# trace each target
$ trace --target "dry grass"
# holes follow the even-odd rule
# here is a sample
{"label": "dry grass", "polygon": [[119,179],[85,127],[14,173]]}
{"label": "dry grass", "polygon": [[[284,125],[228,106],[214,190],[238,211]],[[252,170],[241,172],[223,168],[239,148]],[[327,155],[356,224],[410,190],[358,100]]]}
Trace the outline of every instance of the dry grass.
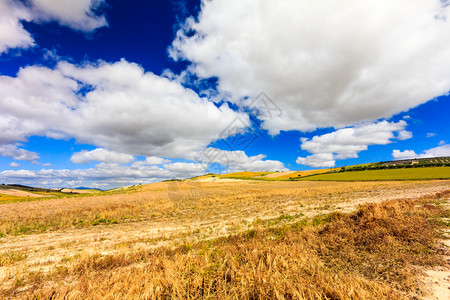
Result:
{"label": "dry grass", "polygon": [[0,256],[0,267],[1,267],[13,264],[16,262],[26,259],[26,255],[20,252],[8,252],[6,253],[2,253]]}
{"label": "dry grass", "polygon": [[[244,181],[225,183],[172,182],[143,186],[127,193],[70,198],[52,199],[0,205],[0,227],[4,235],[0,240],[0,298],[49,299],[134,299],[183,298],[284,299],[392,299],[411,298],[422,294],[417,266],[430,266],[443,263],[436,251],[436,226],[448,226],[448,213],[435,203],[448,204],[449,181],[342,183],[336,182],[284,182]],[[362,204],[406,198],[410,199],[368,205],[351,214]],[[17,231],[22,226],[35,227],[36,223],[42,228]],[[443,192],[431,200],[421,196]]]}
{"label": "dry grass", "polygon": [[[444,265],[443,257],[436,252],[438,232],[435,218],[448,217],[449,212],[434,204],[436,197],[428,199],[391,201],[364,206],[355,213],[347,214],[334,213],[320,218],[310,219],[269,228],[259,228],[232,236],[171,248],[159,248],[155,250],[118,253],[113,255],[95,255],[78,257],[66,268],[58,270],[47,276],[37,273],[19,280],[11,289],[4,291],[3,295],[32,299],[215,299],[408,299],[423,295],[423,291],[418,283],[418,266]],[[437,197],[449,197],[447,192]],[[19,288],[28,285],[26,291]]]}
{"label": "dry grass", "polygon": [[170,222],[197,221],[212,218],[223,218],[235,217],[239,219],[278,215],[284,213],[295,213],[299,206],[319,205],[324,208],[333,207],[340,203],[345,203],[353,200],[355,194],[372,198],[385,195],[387,190],[395,188],[401,196],[401,192],[415,189],[419,186],[436,186],[445,187],[449,181],[415,183],[407,182],[403,183],[389,182],[378,183],[374,182],[359,183],[309,182],[275,182],[246,181],[229,183],[203,183],[185,182],[159,183],[141,187],[133,192],[84,197],[53,199],[0,205],[0,236],[39,233],[62,229],[144,221]]}
{"label": "dry grass", "polygon": [[222,175],[218,175],[219,177],[228,178],[240,178],[244,177],[245,178],[249,178],[257,176],[261,176],[272,172],[254,172],[246,171],[244,172],[238,172],[230,173]]}

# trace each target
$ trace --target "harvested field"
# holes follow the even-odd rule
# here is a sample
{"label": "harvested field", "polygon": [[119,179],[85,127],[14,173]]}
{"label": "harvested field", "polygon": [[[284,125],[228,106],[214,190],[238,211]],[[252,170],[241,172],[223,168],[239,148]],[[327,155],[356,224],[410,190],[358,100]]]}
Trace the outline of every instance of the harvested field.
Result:
{"label": "harvested field", "polygon": [[[425,284],[425,271],[448,267],[436,249],[440,249],[438,226],[442,226],[448,212],[445,207],[449,199],[450,181],[392,182],[288,182],[254,181],[216,182],[205,183],[188,181],[160,183],[138,187],[130,191],[113,195],[97,195],[72,198],[50,199],[0,205],[0,262],[1,296],[16,298],[26,298],[38,296],[42,299],[71,297],[77,299],[149,297],[154,298],[200,298],[255,298],[269,299],[287,297],[299,299],[349,298],[366,299],[393,299],[432,295],[432,287]],[[382,244],[365,245],[349,232],[359,231],[361,239],[376,240],[377,234],[383,234]],[[364,257],[368,259],[368,266],[358,262]],[[367,229],[361,224],[374,224]],[[392,252],[399,247],[402,253]]]}
{"label": "harvested field", "polygon": [[14,189],[1,189],[0,192],[0,194],[13,196],[20,197],[48,197],[51,195],[45,195],[28,192]]}

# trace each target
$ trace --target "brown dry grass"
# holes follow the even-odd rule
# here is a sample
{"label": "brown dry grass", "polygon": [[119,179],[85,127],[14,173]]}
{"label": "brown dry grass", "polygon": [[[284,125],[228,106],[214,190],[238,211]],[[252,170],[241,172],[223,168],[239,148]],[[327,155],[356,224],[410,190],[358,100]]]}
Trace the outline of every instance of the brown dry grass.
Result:
{"label": "brown dry grass", "polygon": [[[448,202],[448,194],[440,194],[441,200],[426,199],[421,196],[449,190],[449,181],[340,183],[332,182],[279,182],[249,181],[228,183],[160,183],[141,187],[132,192],[114,195],[53,199],[0,205],[0,227],[7,235],[0,239],[0,297],[33,299],[36,295],[43,299],[86,299],[219,298],[270,299],[274,298],[313,299],[388,299],[411,298],[423,292],[418,281],[417,265],[430,266],[442,263],[435,251],[436,239],[435,225],[440,217],[448,217],[434,202]],[[345,215],[358,208],[359,204],[406,198],[412,199],[365,206],[356,213]],[[42,230],[16,231],[21,226],[32,226],[41,223]],[[118,222],[101,222],[93,226],[101,218]]]}
{"label": "brown dry grass", "polygon": [[[94,255],[76,258],[67,268],[53,272],[50,276],[35,273],[4,292],[3,296],[14,296],[31,299],[215,299],[389,299],[415,298],[424,294],[416,278],[419,272],[416,266],[444,265],[443,257],[437,253],[437,227],[435,219],[449,216],[449,212],[434,203],[436,198],[448,197],[449,192],[432,197],[415,200],[398,200],[366,205],[354,213],[348,214],[335,213],[317,218],[269,228],[259,228],[236,235],[174,248],[160,248],[155,250],[120,253],[113,255]],[[28,290],[22,291],[18,287],[29,285]]]}
{"label": "brown dry grass", "polygon": [[237,172],[220,175],[218,175],[219,177],[228,178],[240,178],[244,177],[246,178],[258,176],[261,176],[261,174],[266,174],[271,172],[256,172],[244,171],[242,172]]}
{"label": "brown dry grass", "polygon": [[172,221],[179,223],[186,219],[190,222],[210,218],[237,217],[238,219],[268,216],[297,212],[299,206],[317,205],[323,208],[332,208],[341,203],[353,202],[354,194],[373,199],[389,194],[389,190],[395,189],[400,197],[404,191],[415,191],[419,186],[439,187],[444,188],[450,181],[422,182],[418,183],[410,182],[399,183],[395,182],[338,183],[332,182],[274,182],[244,181],[229,183],[201,183],[189,182],[159,183],[141,187],[132,192],[120,194],[43,200],[19,203],[11,203],[0,205],[0,235],[16,235],[47,232],[67,228],[75,228],[99,225],[147,221],[167,222]]}

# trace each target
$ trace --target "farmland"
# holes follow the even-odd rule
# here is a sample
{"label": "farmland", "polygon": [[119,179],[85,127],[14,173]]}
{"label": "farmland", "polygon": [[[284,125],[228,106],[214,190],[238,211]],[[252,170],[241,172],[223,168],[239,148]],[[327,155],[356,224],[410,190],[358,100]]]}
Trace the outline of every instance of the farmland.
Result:
{"label": "farmland", "polygon": [[449,180],[417,181],[343,182],[243,180],[204,182],[194,180],[165,182],[88,195],[52,198],[34,198],[30,201],[0,204],[0,265],[1,297],[53,299],[144,298],[259,298],[268,299],[288,297],[299,299],[349,298],[366,299],[392,299],[420,297],[432,294],[424,272],[446,272],[445,255],[440,252],[448,223]]}
{"label": "farmland", "polygon": [[304,180],[309,181],[378,181],[401,180],[422,180],[445,179],[450,179],[450,167],[446,166],[432,166],[412,168],[407,168],[400,166],[394,167],[375,164],[368,164],[366,165],[351,166],[347,168],[320,169],[316,170],[300,171],[274,172],[240,172],[225,174],[211,174],[193,178],[200,181],[208,181],[220,179],[262,180],[269,181]]}
{"label": "farmland", "polygon": [[71,189],[67,188],[55,189],[48,189],[31,187],[20,185],[8,185],[2,184],[0,187],[0,203],[20,202],[31,201],[35,198],[52,198],[61,197],[74,196],[82,194],[96,194],[101,192],[100,190],[84,189]]}
{"label": "farmland", "polygon": [[357,181],[388,180],[418,180],[441,179],[450,179],[450,167],[428,167],[426,168],[421,168],[405,169],[401,168],[397,169],[370,170],[346,172],[339,172],[323,174],[319,174],[305,178],[299,178],[299,180],[326,181]]}

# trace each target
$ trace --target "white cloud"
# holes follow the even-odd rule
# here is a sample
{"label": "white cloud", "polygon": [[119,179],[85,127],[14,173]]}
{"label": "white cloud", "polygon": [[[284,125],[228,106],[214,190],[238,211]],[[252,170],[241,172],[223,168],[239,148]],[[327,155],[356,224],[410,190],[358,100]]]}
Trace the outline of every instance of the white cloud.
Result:
{"label": "white cloud", "polygon": [[0,102],[2,109],[0,112],[0,144],[5,143],[11,143],[17,141],[25,141],[27,136],[36,135],[40,135],[47,133],[51,135],[60,132],[59,127],[65,127],[73,121],[73,111],[70,110],[79,101],[75,93],[79,86],[73,79],[65,77],[61,72],[52,70],[42,67],[29,66],[20,70],[16,77],[0,76]]}
{"label": "white cloud", "polygon": [[51,166],[53,164],[49,163],[42,163],[42,166],[47,167]]}
{"label": "white cloud", "polygon": [[145,160],[137,161],[133,163],[137,166],[140,165],[148,166],[166,164],[172,162],[168,159],[166,159],[161,157],[153,156],[148,156],[150,157],[146,157]]}
{"label": "white cloud", "polygon": [[335,161],[334,154],[332,153],[318,153],[305,157],[298,157],[296,161],[297,164],[306,165],[317,168],[320,167],[328,167],[330,168],[335,166]]}
{"label": "white cloud", "polygon": [[[222,131],[237,118],[248,121],[247,114],[235,112],[226,105],[218,107],[204,98],[200,98],[194,91],[185,88],[178,83],[143,70],[139,65],[122,60],[115,63],[102,63],[77,66],[64,62],[59,63],[55,69],[32,66],[21,69],[16,77],[0,76],[0,144],[25,141],[27,137],[34,135],[44,135],[55,138],[75,137],[79,142],[91,144],[112,151],[133,155],[175,157],[182,158],[207,146],[211,141],[236,133]],[[236,125],[242,130],[245,126],[244,122]]]}
{"label": "white cloud", "polygon": [[160,157],[150,156],[152,157],[147,157],[144,162],[145,164],[150,165],[157,165],[165,163],[169,163],[171,161]]}
{"label": "white cloud", "polygon": [[2,0],[0,3],[0,54],[11,48],[26,48],[34,46],[34,41],[30,34],[25,30],[20,22],[23,20],[27,21],[31,21],[31,15],[26,7],[22,5],[19,1],[7,0]]}
{"label": "white cloud", "polygon": [[401,150],[393,150],[392,155],[393,158],[397,160],[414,158],[418,158],[418,156],[415,151],[411,150],[399,151]]}
{"label": "white cloud", "polygon": [[398,140],[405,140],[409,139],[413,137],[413,135],[411,131],[401,130],[403,131],[399,131],[397,137]]}
{"label": "white cloud", "polygon": [[426,136],[428,138],[432,137],[436,135],[435,133],[427,133]]}
{"label": "white cloud", "polygon": [[142,183],[149,183],[166,179],[179,178],[187,178],[204,174],[203,167],[193,164],[182,164],[178,163],[165,165],[166,169],[156,166],[135,166],[121,165],[113,163],[98,163],[95,168],[70,170],[66,169],[57,170],[49,169],[44,169],[36,171],[32,170],[8,170],[0,172],[0,182],[9,183],[26,184],[35,186],[50,187],[62,187],[67,186],[71,187],[82,186],[87,186],[105,188],[112,188],[120,186],[125,186]]}
{"label": "white cloud", "polygon": [[420,157],[426,158],[427,157],[437,157],[450,156],[450,145],[446,144],[433,148],[429,149],[420,154]]}
{"label": "white cloud", "polygon": [[[236,171],[264,171],[287,170],[282,162],[270,160],[264,160],[265,155],[258,155],[249,157],[242,151],[229,151],[212,148],[208,148],[208,154],[215,153],[214,157],[203,154],[203,161],[187,162],[171,162],[167,159],[156,157],[152,157],[147,161],[137,161],[130,165],[124,165],[119,163],[107,162],[97,163],[94,168],[69,170],[65,169],[60,170],[44,169],[36,171],[32,170],[7,170],[0,173],[0,182],[24,184],[47,187],[80,186],[88,186],[104,188],[111,188],[119,186],[124,186],[142,183],[149,183],[167,179],[180,178],[180,179],[193,177],[205,174],[211,166],[211,164],[217,163],[222,164],[227,163],[229,172]],[[222,160],[218,155],[226,156],[226,161]],[[149,163],[162,162],[162,165],[154,165]],[[97,155],[95,152],[91,155]]]}
{"label": "white cloud", "polygon": [[15,162],[12,162],[8,165],[11,167],[16,168],[20,166],[19,164]]}
{"label": "white cloud", "polygon": [[84,150],[80,152],[74,153],[71,158],[71,161],[78,164],[84,164],[88,163],[92,161],[106,162],[119,163],[123,164],[132,162],[135,158],[131,155],[125,154],[107,150],[102,148],[99,148],[89,151]]}
{"label": "white cloud", "polygon": [[263,125],[272,135],[282,130],[312,130],[319,127],[343,127],[366,120],[375,120],[402,112],[450,91],[450,46],[446,41],[450,30],[449,13],[450,7],[437,0],[416,0],[412,6],[409,0],[388,1],[372,0],[367,1],[349,0],[344,2],[335,0],[313,1],[304,0],[278,1],[204,0],[197,22],[193,17],[188,19],[177,35],[169,52],[173,58],[191,61],[190,71],[202,78],[218,76],[220,92],[230,94],[232,100],[238,102],[245,96],[253,97],[264,90],[284,112],[281,116],[262,116]]}
{"label": "white cloud", "polygon": [[96,12],[101,6],[105,4],[105,0],[75,0],[77,1],[69,0],[31,0],[33,16],[36,21],[49,21],[56,20],[62,25],[70,27],[74,29],[88,32],[107,25],[106,18],[102,15],[97,14]]}
{"label": "white cloud", "polygon": [[396,160],[407,159],[418,158],[422,158],[441,157],[450,156],[450,145],[446,144],[437,147],[426,150],[420,154],[418,154],[413,150],[406,150],[402,151],[398,150],[393,150],[392,155],[392,157]]}
{"label": "white cloud", "polygon": [[210,147],[205,149],[201,153],[197,153],[195,160],[210,166],[216,164],[218,164],[224,167],[223,171],[226,172],[249,171],[284,171],[288,170],[282,162],[274,160],[264,160],[267,155],[261,154],[248,157],[244,151],[228,151]]}
{"label": "white cloud", "polygon": [[136,168],[144,166],[149,166],[165,164],[171,163],[171,160],[160,157],[152,156],[148,157],[147,156],[145,160],[143,160],[134,161],[131,167],[136,167]]}
{"label": "white cloud", "polygon": [[17,144],[9,144],[1,145],[0,143],[0,156],[9,157],[18,160],[32,161],[36,161],[39,157],[40,156],[36,153],[24,149],[20,148],[19,149]]}
{"label": "white cloud", "polygon": [[174,162],[176,163],[166,164],[163,165],[164,169],[170,171],[174,172],[182,176],[188,176],[192,174],[199,175],[204,174],[206,169],[207,169],[207,165],[199,163]]}
{"label": "white cloud", "polygon": [[35,45],[34,40],[30,33],[26,31],[21,23],[22,21],[35,22],[42,22],[57,21],[60,25],[67,26],[73,29],[88,32],[107,25],[106,18],[102,15],[96,14],[100,7],[105,4],[104,0],[30,0],[26,1],[26,5],[19,1],[9,0],[0,0],[0,54],[14,48],[28,48]]}
{"label": "white cloud", "polygon": [[43,169],[38,171],[30,170],[7,170],[0,173],[0,182],[10,183],[25,184],[36,186],[49,187],[54,188],[68,186],[74,187],[79,186],[87,186],[111,188],[141,183],[149,183],[164,178],[170,178],[171,174],[163,170],[155,168],[148,168],[145,170],[134,169],[127,166],[120,166],[113,164],[106,164],[102,165],[98,164],[96,168],[71,170],[65,169],[61,170]]}
{"label": "white cloud", "polygon": [[[333,167],[335,164],[335,160],[340,159],[357,158],[359,152],[366,150],[369,145],[385,145],[391,143],[395,137],[395,133],[403,132],[407,124],[402,120],[396,123],[392,122],[382,121],[377,123],[363,124],[350,128],[345,128],[326,134],[314,137],[310,139],[305,138],[301,138],[301,149],[313,153],[310,156],[297,158],[297,164],[308,165],[314,167]],[[398,140],[400,135],[398,134]]]}

